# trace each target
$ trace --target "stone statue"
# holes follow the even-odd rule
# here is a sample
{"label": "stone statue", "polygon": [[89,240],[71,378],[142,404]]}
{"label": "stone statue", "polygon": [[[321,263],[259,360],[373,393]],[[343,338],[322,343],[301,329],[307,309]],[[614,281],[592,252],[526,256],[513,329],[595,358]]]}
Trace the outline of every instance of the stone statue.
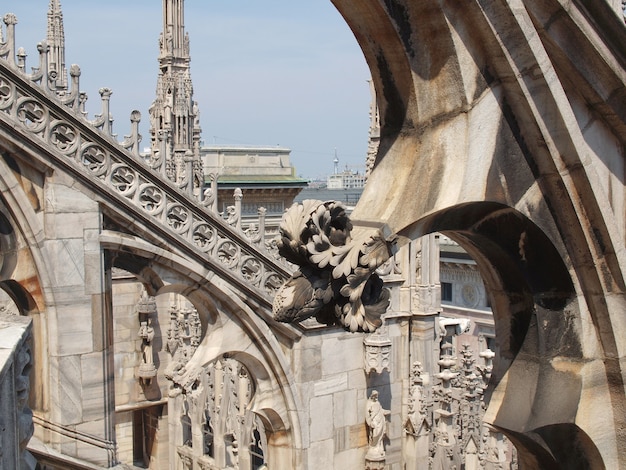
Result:
{"label": "stone statue", "polygon": [[385,451],[383,441],[386,434],[386,416],[391,412],[383,409],[378,399],[378,391],[374,390],[371,394],[367,403],[366,418],[366,423],[368,427],[368,438],[369,448],[365,459],[372,460],[383,460],[385,456]]}
{"label": "stone statue", "polygon": [[240,217],[236,209],[236,206],[232,205],[228,205],[226,209],[227,217],[227,223],[232,226],[236,225],[236,224]]}
{"label": "stone statue", "polygon": [[140,328],[139,335],[142,339],[143,353],[143,359],[144,363],[151,364],[153,363],[152,346],[152,342],[154,338],[155,334],[154,329],[151,324],[151,320],[149,318],[148,321],[141,322]]}
{"label": "stone statue", "polygon": [[173,51],[173,39],[171,30],[168,26],[167,32],[166,30],[165,38],[166,52],[168,53],[172,53]]}
{"label": "stone statue", "polygon": [[151,319],[149,319],[140,322],[140,327],[138,335],[142,340],[142,361],[138,370],[138,376],[142,383],[147,385],[150,384],[152,378],[156,376],[157,372],[153,358],[153,347],[152,343],[155,333],[151,323]]}

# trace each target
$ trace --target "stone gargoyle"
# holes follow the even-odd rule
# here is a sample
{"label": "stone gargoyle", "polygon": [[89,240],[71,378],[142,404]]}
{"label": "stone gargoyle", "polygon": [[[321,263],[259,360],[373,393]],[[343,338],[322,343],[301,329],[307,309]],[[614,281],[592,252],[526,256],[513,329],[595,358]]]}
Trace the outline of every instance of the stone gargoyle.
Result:
{"label": "stone gargoyle", "polygon": [[274,319],[283,322],[298,322],[314,316],[319,323],[330,325],[339,325],[350,331],[372,332],[382,324],[382,317],[389,304],[389,291],[383,287],[383,281],[375,272],[395,251],[395,236],[385,236],[382,229],[368,227],[355,230],[342,204],[334,201],[305,200],[302,204],[295,204],[285,212],[280,227],[279,253],[299,268],[276,294],[273,305]]}

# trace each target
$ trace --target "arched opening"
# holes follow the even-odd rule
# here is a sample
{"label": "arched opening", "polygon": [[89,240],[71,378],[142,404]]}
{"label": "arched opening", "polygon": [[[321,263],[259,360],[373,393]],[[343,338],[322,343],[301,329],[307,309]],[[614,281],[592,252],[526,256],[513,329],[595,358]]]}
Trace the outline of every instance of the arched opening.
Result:
{"label": "arched opening", "polygon": [[43,410],[46,399],[45,395],[47,388],[45,373],[44,356],[47,352],[46,343],[47,339],[43,338],[43,328],[40,307],[33,296],[42,293],[37,272],[29,250],[24,247],[23,234],[17,230],[17,226],[12,219],[3,197],[0,201],[0,313],[28,316],[32,319],[33,337],[31,344],[32,367],[30,373],[29,406],[34,410]]}
{"label": "arched opening", "polygon": [[[582,388],[582,379],[578,374],[554,370],[554,361],[578,361],[583,357],[578,331],[580,326],[573,284],[568,269],[559,252],[546,234],[532,221],[515,209],[495,203],[478,202],[458,205],[432,215],[400,232],[404,236],[414,237],[427,233],[437,232],[457,243],[471,256],[481,274],[495,325],[495,346],[496,358],[484,399],[489,407],[485,419],[495,432],[503,432],[517,448],[520,462],[535,468],[604,468],[598,450],[585,433],[574,424]],[[546,396],[542,388],[546,380],[561,384],[558,398]],[[576,452],[570,453],[561,452],[566,446],[556,429],[564,431]],[[453,349],[457,356],[463,354],[460,341],[444,347]],[[467,290],[468,302],[472,304],[478,291]],[[533,429],[532,423],[545,423],[551,420],[552,424],[545,424]],[[442,300],[449,295],[442,285]],[[531,424],[531,428],[524,429],[521,423]],[[463,368],[459,365],[458,372],[463,375]],[[532,417],[538,413],[543,416],[538,419]],[[460,362],[473,359],[460,357]],[[468,376],[460,375],[467,382]]]}
{"label": "arched opening", "polygon": [[173,421],[174,427],[180,430],[184,445],[191,445],[194,424],[188,402],[184,404],[186,408],[175,416],[170,415],[168,404],[172,377],[187,363],[197,350],[209,326],[219,321],[216,306],[195,285],[183,284],[183,280],[147,259],[135,254],[109,251],[106,256],[110,266],[112,343],[116,394],[115,429],[120,461],[147,469],[156,462],[166,462],[172,457],[168,422]]}
{"label": "arched opening", "polygon": [[170,412],[180,414],[180,424],[173,427],[174,433],[170,438],[177,459],[187,465],[200,466],[210,468],[243,468],[255,470],[268,464],[268,438],[270,432],[267,421],[252,410],[257,390],[257,384],[252,374],[246,365],[235,358],[236,355],[226,353],[204,365],[195,377],[195,381],[190,389],[171,395]]}
{"label": "arched opening", "polygon": [[[514,209],[498,203],[477,202],[458,205],[431,215],[425,219],[402,230],[399,235],[414,238],[425,233],[440,232],[459,244],[476,262],[488,293],[496,325],[498,346],[500,354],[497,378],[501,377],[521,348],[529,328],[531,318],[538,310],[559,314],[574,297],[574,287],[566,266],[556,248],[540,228],[524,215]],[[576,354],[576,344],[570,344],[571,354]]]}
{"label": "arched opening", "polygon": [[12,274],[17,264],[17,239],[12,225],[6,216],[0,211],[0,279],[4,279]]}
{"label": "arched opening", "polygon": [[[125,451],[119,460],[141,467],[157,460],[162,461],[177,459],[181,461],[221,462],[222,468],[237,460],[245,468],[262,468],[272,451],[269,436],[282,432],[286,427],[281,417],[266,408],[274,409],[284,398],[277,399],[276,378],[269,376],[267,368],[260,359],[267,351],[253,339],[261,323],[245,303],[231,293],[224,291],[219,279],[213,289],[205,277],[194,278],[190,267],[171,264],[165,259],[156,260],[140,250],[126,250],[107,250],[105,258],[110,267],[112,315],[116,381],[116,435],[119,448]],[[220,383],[226,381],[224,369],[230,369],[227,388],[234,391],[232,402],[219,404],[218,411],[236,408],[236,412],[220,416],[202,405],[209,399],[221,401],[222,395],[215,395],[214,374],[221,375]],[[246,432],[236,423],[241,416],[247,416]],[[239,405],[240,396],[249,395],[244,407]],[[120,406],[120,396],[128,398],[128,403]],[[163,444],[167,447],[168,455],[161,455]],[[153,359],[151,365],[146,362],[149,351]],[[150,423],[157,428],[151,432]]]}
{"label": "arched opening", "polygon": [[119,450],[118,457],[121,462],[143,468],[149,468],[150,462],[168,458],[167,433],[167,381],[158,370],[167,364],[167,355],[164,350],[165,329],[167,325],[167,303],[159,305],[153,295],[160,282],[158,276],[135,257],[114,257],[110,273],[110,318],[108,327],[112,332],[111,344],[114,382],[109,385],[114,387],[116,396],[115,413],[115,437]]}
{"label": "arched opening", "polygon": [[576,425],[568,423],[564,423],[541,427],[528,433],[507,432],[508,437],[515,443],[516,447],[526,449],[531,452],[526,452],[520,455],[520,464],[525,468],[547,468],[565,470],[605,469],[606,466],[598,449],[588,435]]}
{"label": "arched opening", "polygon": [[28,291],[27,291],[16,281],[12,279],[0,281],[0,287],[8,297],[5,301],[13,305],[5,307],[13,314],[27,315],[38,312],[37,306],[33,298]]}

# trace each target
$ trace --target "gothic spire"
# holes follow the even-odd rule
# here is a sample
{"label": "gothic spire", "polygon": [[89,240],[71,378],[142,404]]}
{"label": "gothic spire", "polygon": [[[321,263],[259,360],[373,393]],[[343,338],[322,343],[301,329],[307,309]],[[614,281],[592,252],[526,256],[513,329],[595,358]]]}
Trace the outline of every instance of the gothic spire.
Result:
{"label": "gothic spire", "polygon": [[189,192],[199,193],[199,189],[203,182],[202,167],[200,157],[200,136],[199,115],[197,102],[193,101],[193,89],[190,72],[189,37],[184,28],[184,0],[163,0],[163,28],[159,40],[159,73],[157,81],[156,99],[150,108],[152,156],[160,159],[165,157],[167,172],[167,176]]}
{"label": "gothic spire", "polygon": [[65,64],[65,42],[63,21],[63,17],[60,0],[50,0],[49,7],[47,25],[47,42],[49,47],[48,58],[48,76],[56,76],[56,90],[67,90],[68,86],[67,77],[67,72]]}
{"label": "gothic spire", "polygon": [[189,52],[188,35],[185,34],[184,27],[184,0],[163,0],[163,30],[162,32],[164,40],[161,45],[161,57],[167,57],[174,58],[179,60],[188,66],[189,58]]}

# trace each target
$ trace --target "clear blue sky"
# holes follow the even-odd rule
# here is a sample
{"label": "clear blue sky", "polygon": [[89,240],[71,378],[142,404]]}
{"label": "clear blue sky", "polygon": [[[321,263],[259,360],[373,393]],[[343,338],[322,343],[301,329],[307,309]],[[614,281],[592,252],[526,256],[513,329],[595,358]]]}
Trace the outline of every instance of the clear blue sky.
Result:
{"label": "clear blue sky", "polygon": [[[299,175],[310,178],[332,173],[335,147],[342,167],[346,165],[363,171],[366,153],[370,94],[368,86],[369,70],[351,31],[329,0],[186,0],[185,5],[185,26],[190,35],[192,75],[195,99],[199,102],[203,140],[208,144],[234,144],[277,145],[292,148],[292,161]],[[114,131],[120,140],[128,133],[130,112],[137,108],[142,114],[142,147],[149,146],[148,109],[155,96],[157,70],[158,38],[162,25],[161,0],[105,1],[61,0],[64,17],[66,44],[66,66],[75,63],[81,67],[81,89],[89,95],[87,106],[90,118],[100,110],[98,88],[108,87],[113,90],[111,106],[115,120]],[[26,48],[28,68],[37,65],[36,43],[45,38],[48,0],[21,0],[1,3],[0,14],[11,12],[17,14],[16,45]]]}

